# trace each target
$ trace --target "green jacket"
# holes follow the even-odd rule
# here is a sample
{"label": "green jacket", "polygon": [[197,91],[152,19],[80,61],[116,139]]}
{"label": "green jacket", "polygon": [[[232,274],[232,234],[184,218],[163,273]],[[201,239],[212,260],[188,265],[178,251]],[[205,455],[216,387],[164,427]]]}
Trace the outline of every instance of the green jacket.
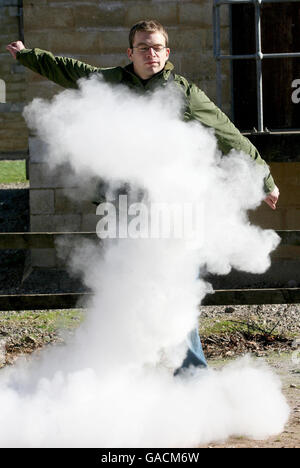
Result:
{"label": "green jacket", "polygon": [[[101,74],[105,81],[112,84],[124,84],[131,88],[138,89],[142,91],[152,90],[158,86],[162,86],[172,80],[184,91],[186,98],[186,106],[183,119],[187,121],[194,119],[198,120],[205,126],[214,128],[219,147],[223,154],[227,154],[232,148],[250,155],[258,164],[266,165],[254,145],[245,137],[239,131],[228,118],[195,84],[191,84],[183,77],[174,73],[174,66],[168,61],[163,71],[154,76],[144,84],[134,72],[132,64],[125,67],[103,68],[98,68],[70,58],[55,56],[50,52],[35,48],[33,49],[24,49],[17,53],[17,59],[23,65],[65,88],[77,88],[77,81],[94,73]],[[275,187],[274,181],[269,171],[265,179],[265,193],[271,193]]]}

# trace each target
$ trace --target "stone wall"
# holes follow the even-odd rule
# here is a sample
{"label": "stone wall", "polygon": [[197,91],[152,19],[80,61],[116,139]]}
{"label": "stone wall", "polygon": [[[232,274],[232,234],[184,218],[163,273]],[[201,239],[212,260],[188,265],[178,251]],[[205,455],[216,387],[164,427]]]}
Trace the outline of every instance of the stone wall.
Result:
{"label": "stone wall", "polygon": [[[24,0],[24,19],[26,46],[51,50],[53,54],[71,56],[96,66],[107,67],[127,64],[128,60],[125,53],[128,45],[128,33],[131,26],[140,19],[156,18],[166,26],[169,33],[172,52],[171,59],[176,66],[176,70],[197,83],[211,98],[215,100],[215,61],[213,55],[212,0],[135,0],[103,1],[95,0],[81,1],[77,0],[69,1]],[[40,77],[29,72],[28,79],[27,98],[31,100],[35,96],[50,96],[59,89]],[[222,46],[224,51],[228,51],[229,37],[229,22],[227,8],[222,8]],[[224,105],[228,108],[229,102],[229,92],[225,87]],[[229,81],[229,77],[224,77],[224,81]]]}
{"label": "stone wall", "polygon": [[25,152],[28,147],[28,130],[21,114],[25,100],[26,85],[24,68],[14,61],[4,47],[9,43],[19,39],[19,24],[18,17],[19,13],[18,0],[0,0],[0,80],[5,83],[5,94],[4,99],[0,99],[0,152],[4,153],[12,151],[17,152]]}
{"label": "stone wall", "polygon": [[[213,56],[212,0],[113,0],[75,0],[71,1],[55,0],[23,0],[25,44],[28,48],[37,47],[51,51],[55,54],[73,57],[96,66],[105,67],[127,64],[126,50],[128,41],[128,32],[131,25],[142,18],[158,18],[168,29],[172,54],[171,59],[177,71],[198,84],[213,101],[216,97],[215,60]],[[44,160],[43,149],[31,138],[30,143],[30,185],[31,231],[87,231],[95,229],[96,222],[95,207],[87,199],[78,204],[78,189],[71,182],[67,183],[60,173],[50,174]],[[0,38],[1,43],[0,60],[0,76],[7,84],[7,104],[3,104],[0,110],[0,150],[16,150],[26,148],[28,144],[25,124],[19,112],[24,102],[29,102],[35,97],[49,98],[63,89],[36,74],[19,66],[4,50],[6,43],[16,39],[18,34],[17,1],[11,0],[6,1],[0,0],[1,12],[1,21]],[[266,206],[259,208],[251,218],[263,227],[279,229],[299,229],[300,202],[297,185],[300,180],[300,163],[276,163],[271,165],[275,179],[281,190],[281,197],[278,209],[274,212]],[[58,262],[54,251],[32,252],[33,265],[42,266],[56,266]],[[229,45],[229,21],[226,7],[221,8],[222,27],[221,42],[222,52],[227,53]],[[228,114],[230,107],[230,79],[228,64],[223,67],[223,108]]]}
{"label": "stone wall", "polygon": [[[135,1],[131,0],[111,1],[67,1],[24,0],[24,16],[25,44],[27,48],[37,47],[51,51],[56,55],[69,56],[99,67],[107,67],[128,64],[126,50],[128,46],[128,33],[131,26],[140,19],[156,18],[168,28],[172,53],[171,58],[177,71],[198,84],[211,98],[215,100],[215,61],[213,55],[212,0]],[[49,174],[43,155],[43,151],[37,141],[30,139],[30,207],[32,231],[84,231],[95,230],[96,223],[95,206],[86,199],[81,204],[75,201],[77,188],[66,182],[62,174]],[[51,97],[63,89],[36,74],[26,70],[27,77],[26,100],[30,101],[35,97]],[[60,264],[53,251],[32,251],[32,257],[34,266],[54,266]],[[228,18],[225,12],[222,24],[224,49],[228,48]],[[225,106],[229,107],[229,92],[228,90]]]}

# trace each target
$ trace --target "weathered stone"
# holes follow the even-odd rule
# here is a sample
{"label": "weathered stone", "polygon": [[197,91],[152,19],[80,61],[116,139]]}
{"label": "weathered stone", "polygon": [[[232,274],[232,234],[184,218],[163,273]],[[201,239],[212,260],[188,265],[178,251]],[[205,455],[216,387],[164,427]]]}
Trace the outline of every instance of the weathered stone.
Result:
{"label": "weathered stone", "polygon": [[39,5],[30,4],[24,10],[24,22],[25,28],[30,28],[30,31],[39,31],[44,29],[45,25],[45,19],[47,22],[47,29],[53,29],[57,30],[62,29],[68,29],[74,27],[74,12],[72,8],[43,6]]}
{"label": "weathered stone", "polygon": [[17,17],[19,14],[19,8],[15,6],[9,6],[8,9],[8,15],[11,17]]}
{"label": "weathered stone", "polygon": [[46,99],[51,99],[54,95],[63,90],[63,88],[48,81],[44,79],[43,80],[43,81],[36,82],[32,82],[27,88],[26,94],[26,98],[27,102],[31,102],[34,98],[36,98],[40,97]]}
{"label": "weathered stone", "polygon": [[29,137],[29,149],[30,159],[31,163],[41,163],[46,162],[47,158],[47,147],[45,143],[43,141],[36,137]]}
{"label": "weathered stone", "polygon": [[32,188],[55,188],[59,187],[61,188],[66,187],[70,187],[74,186],[74,182],[70,175],[70,168],[62,167],[58,169],[54,170],[50,170],[48,164],[38,163],[30,163],[29,168],[30,180],[30,184]]}
{"label": "weathered stone", "polygon": [[19,0],[0,0],[0,7],[13,6],[18,6],[19,4]]}
{"label": "weathered stone", "polygon": [[74,214],[66,214],[62,215],[31,215],[30,220],[31,232],[74,232],[79,231],[81,220],[81,216]]}
{"label": "weathered stone", "polygon": [[84,196],[81,189],[78,186],[77,188],[61,189],[55,189],[55,211],[57,214],[62,213],[95,213],[96,207],[92,202],[93,198],[92,194]]}
{"label": "weathered stone", "polygon": [[97,224],[100,218],[100,217],[95,214],[89,213],[91,214],[85,214],[82,216],[81,229],[82,232],[95,232]]}
{"label": "weathered stone", "polygon": [[183,75],[190,79],[198,84],[200,80],[204,80],[204,81],[213,79],[215,77],[216,67],[214,59],[208,54],[201,53],[201,51],[197,52],[194,51],[187,56],[183,55],[181,64],[183,73]]}
{"label": "weathered stone", "polygon": [[176,29],[169,29],[169,36],[171,48],[177,52],[179,51],[190,52],[195,50],[200,52],[203,39],[202,38],[204,34],[202,28],[194,29],[180,29],[174,28]]}
{"label": "weathered stone", "polygon": [[49,32],[47,31],[31,31],[31,29],[25,26],[25,46],[28,48],[32,48],[36,47],[42,49],[49,50]]}
{"label": "weathered stone", "polygon": [[184,2],[179,4],[179,15],[178,13],[179,20],[179,24],[208,28],[212,26],[212,10],[210,1],[205,1],[200,3],[188,2],[189,3]]}
{"label": "weathered stone", "polygon": [[109,25],[110,27],[115,26],[119,27],[124,21],[124,17],[126,13],[126,9],[124,5],[120,2],[109,3],[105,2],[101,2],[96,5],[90,5],[86,4],[76,5],[76,4],[72,7],[74,18],[75,28],[81,28],[79,27],[90,28],[98,28],[101,26],[105,26]]}
{"label": "weathered stone", "polygon": [[157,2],[154,5],[153,2],[135,2],[128,5],[125,11],[124,25],[125,23],[129,28],[138,21],[142,19],[149,19],[156,18],[163,24],[167,26],[177,24],[178,20],[177,9],[177,2],[171,1],[164,2]]}
{"label": "weathered stone", "polygon": [[30,189],[30,212],[32,215],[41,214],[54,214],[54,190],[48,190]]}

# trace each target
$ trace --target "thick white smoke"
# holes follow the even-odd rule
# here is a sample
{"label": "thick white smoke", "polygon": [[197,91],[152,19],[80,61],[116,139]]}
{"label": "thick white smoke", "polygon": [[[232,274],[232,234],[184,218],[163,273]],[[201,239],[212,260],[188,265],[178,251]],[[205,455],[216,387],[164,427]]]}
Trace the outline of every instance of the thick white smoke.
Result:
{"label": "thick white smoke", "polygon": [[82,185],[95,176],[104,177],[113,187],[124,181],[143,190],[148,207],[152,203],[193,204],[202,215],[196,238],[149,239],[145,238],[106,240],[101,248],[86,244],[77,249],[72,260],[72,268],[83,273],[85,282],[95,293],[84,324],[72,342],[64,348],[47,350],[27,364],[21,362],[13,368],[0,371],[0,398],[3,409],[0,416],[0,445],[8,446],[190,447],[235,435],[243,435],[261,438],[281,432],[288,417],[289,410],[280,388],[280,382],[266,366],[242,359],[219,371],[195,369],[174,378],[173,372],[181,363],[186,353],[188,332],[197,326],[199,303],[211,287],[198,277],[199,267],[204,264],[210,272],[225,274],[233,268],[259,273],[265,271],[270,264],[269,254],[279,243],[274,231],[265,231],[250,225],[245,211],[259,205],[263,197],[263,171],[245,155],[236,153],[221,159],[213,132],[195,122],[184,123],[180,117],[185,100],[173,86],[142,97],[120,86],[112,88],[96,78],[81,82],[80,91],[64,91],[51,102],[36,100],[27,108],[25,114],[27,121],[47,145],[49,163],[52,167],[65,162],[70,163]]}

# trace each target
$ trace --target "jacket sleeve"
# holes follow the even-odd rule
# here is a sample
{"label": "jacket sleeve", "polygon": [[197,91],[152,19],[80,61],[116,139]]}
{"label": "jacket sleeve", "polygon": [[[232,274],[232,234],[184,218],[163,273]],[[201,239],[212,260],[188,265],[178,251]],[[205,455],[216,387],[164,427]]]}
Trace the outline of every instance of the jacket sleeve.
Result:
{"label": "jacket sleeve", "polygon": [[[247,138],[243,136],[229,119],[197,86],[191,85],[188,91],[188,98],[191,117],[199,121],[206,126],[214,128],[216,137],[218,141],[218,145],[220,149],[224,154],[228,154],[231,149],[242,151],[247,154],[259,164],[267,166],[266,162],[261,157],[257,149]],[[268,174],[264,180],[264,188],[266,193],[270,193],[275,189],[275,184],[269,169]]]}
{"label": "jacket sleeve", "polygon": [[55,56],[50,52],[35,48],[33,49],[24,49],[18,52],[16,56],[17,59],[21,64],[45,77],[59,85],[65,88],[77,88],[77,82],[80,78],[87,77],[92,73],[101,72],[101,69],[84,63],[74,59],[65,57]]}

